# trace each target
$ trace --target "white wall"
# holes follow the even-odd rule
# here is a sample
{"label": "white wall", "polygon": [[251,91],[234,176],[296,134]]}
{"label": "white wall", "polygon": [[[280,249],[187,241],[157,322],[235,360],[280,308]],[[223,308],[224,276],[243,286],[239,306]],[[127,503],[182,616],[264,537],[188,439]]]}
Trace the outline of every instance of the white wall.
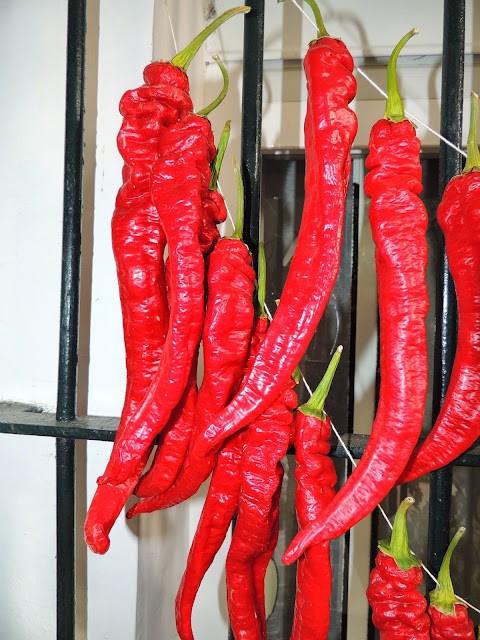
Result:
{"label": "white wall", "polygon": [[[0,55],[2,145],[0,149],[1,200],[0,269],[1,312],[0,319],[0,400],[34,403],[52,411],[56,401],[63,166],[66,2],[57,0],[4,0],[0,5]],[[142,69],[153,58],[170,58],[174,52],[164,0],[90,0],[89,5],[90,52],[88,77],[86,185],[83,264],[81,383],[80,401],[90,414],[119,415],[124,387],[123,341],[114,267],[110,246],[110,220],[121,173],[121,161],[114,142],[121,121],[117,104],[124,90],[142,83]],[[2,484],[0,540],[0,636],[13,640],[43,640],[55,637],[55,513],[54,442],[49,439],[1,435],[0,440],[0,471]],[[173,599],[176,579],[160,583],[161,569],[179,574],[201,505],[200,496],[170,514],[150,515],[129,527],[121,517],[112,532],[111,550],[102,558],[89,553],[78,566],[80,583],[88,576],[88,617],[79,614],[79,639],[88,636],[88,640],[150,640],[159,628],[159,638],[174,638],[173,613],[166,604]],[[267,0],[263,145],[268,148],[302,148],[305,91],[300,59],[315,30],[289,1],[282,4]],[[394,2],[344,0],[334,3],[320,2],[329,31],[343,38],[362,65],[364,56],[387,55],[395,42],[414,25],[422,32],[408,44],[408,54],[436,54],[441,50],[442,17],[437,0]],[[223,26],[191,67],[192,91],[196,105],[204,106],[219,89],[222,81],[210,55],[217,50],[225,60],[232,80],[229,96],[211,118],[217,138],[227,117],[232,119],[232,136],[220,181],[233,214],[236,202],[233,173],[228,171],[232,156],[239,157],[242,35],[241,17]],[[407,108],[438,129],[440,80],[437,61],[417,66],[401,65],[400,74]],[[223,577],[224,548],[202,587],[194,613],[194,628],[198,630],[198,640],[226,638]],[[170,0],[173,28],[180,48],[203,26],[205,6],[214,6],[218,13],[237,4],[231,0],[199,3],[192,0]],[[94,492],[96,478],[104,468],[111,444],[88,443],[86,463],[79,444],[81,512]],[[356,145],[365,146],[371,124],[383,113],[384,100],[361,78],[355,107],[361,123]],[[479,2],[467,1],[467,51],[480,49]],[[352,639],[363,637],[366,607],[358,605],[358,611],[352,610]],[[360,561],[352,569],[353,580],[362,586],[366,572]],[[436,145],[436,139],[420,126],[417,133],[425,144]],[[465,92],[467,99],[474,71],[467,64]],[[367,69],[384,86],[383,69]],[[174,544],[168,530],[176,532]]]}

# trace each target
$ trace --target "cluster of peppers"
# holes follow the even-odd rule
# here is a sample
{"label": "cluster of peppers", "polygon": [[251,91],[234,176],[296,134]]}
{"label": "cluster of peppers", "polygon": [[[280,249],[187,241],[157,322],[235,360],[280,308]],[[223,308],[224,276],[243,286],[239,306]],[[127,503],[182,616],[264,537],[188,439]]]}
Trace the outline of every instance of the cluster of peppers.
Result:
{"label": "cluster of peppers", "polygon": [[371,573],[366,595],[372,608],[372,621],[380,632],[380,640],[393,640],[397,638],[408,638],[412,640],[475,640],[474,625],[468,614],[466,605],[457,599],[454,592],[450,574],[450,562],[453,551],[465,531],[465,527],[460,527],[448,547],[439,572],[437,586],[430,593],[430,603],[427,607],[427,601],[420,591],[423,575],[420,561],[409,549],[406,522],[406,511],[415,500],[408,496],[400,505],[395,518],[390,542],[380,541],[374,568]]}
{"label": "cluster of peppers", "polygon": [[[427,215],[421,200],[420,144],[413,125],[406,119],[396,83],[396,59],[415,29],[405,36],[393,51],[388,70],[388,98],[385,116],[372,127],[364,192],[371,198],[370,217],[376,248],[380,326],[381,385],[377,412],[366,452],[345,485],[335,494],[336,475],[329,454],[330,425],[323,406],[341,351],[339,347],[320,385],[308,403],[297,409],[295,372],[327,304],[339,268],[345,198],[350,175],[350,152],[357,128],[356,116],[348,106],[356,92],[353,60],[343,41],[328,36],[315,0],[306,0],[314,11],[319,35],[309,46],[304,62],[308,94],[305,127],[305,204],[295,253],[276,313],[270,324],[264,314],[265,266],[260,254],[256,314],[253,302],[255,279],[250,252],[242,241],[243,197],[238,166],[239,208],[234,236],[220,239],[217,224],[226,218],[225,203],[215,186],[229,130],[228,122],[217,151],[207,114],[224,97],[229,80],[219,60],[226,84],[219,98],[203,112],[194,113],[185,69],[205,38],[226,19],[250,8],[238,6],[219,17],[171,62],[154,62],[144,69],[144,85],[125,94],[120,104],[123,121],[117,143],[125,164],[111,224],[124,326],[127,374],[126,398],[113,450],[87,514],[84,537],[93,552],[106,553],[111,528],[132,492],[139,498],[126,517],[171,507],[191,497],[211,474],[211,482],[176,601],[177,627],[181,640],[192,640],[191,612],[200,583],[235,519],[235,525],[226,562],[227,596],[233,636],[250,640],[267,638],[263,578],[277,542],[283,455],[295,443],[299,532],[283,556],[286,565],[299,559],[292,639],[327,638],[331,573],[328,543],[373,510],[393,486],[413,479],[453,460],[480,435],[476,412],[480,391],[476,349],[480,327],[480,274],[480,234],[473,233],[480,221],[480,156],[475,142],[477,111],[474,103],[466,171],[447,186],[438,214],[457,291],[459,316],[458,347],[449,390],[441,412],[427,440],[415,449],[422,425],[427,386],[427,356],[425,326],[428,301],[425,277]],[[383,585],[384,575],[393,576],[392,559],[418,582],[418,568],[389,552],[394,542],[383,546],[369,592],[372,599],[394,593]],[[197,364],[200,342],[203,346],[204,376],[197,390]],[[434,595],[431,606],[446,615]],[[394,577],[405,588],[404,577]]]}

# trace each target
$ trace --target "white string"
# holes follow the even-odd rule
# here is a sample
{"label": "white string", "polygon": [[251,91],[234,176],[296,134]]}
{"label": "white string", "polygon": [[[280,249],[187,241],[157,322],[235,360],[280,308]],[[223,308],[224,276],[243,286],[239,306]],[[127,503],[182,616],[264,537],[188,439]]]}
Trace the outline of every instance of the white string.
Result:
{"label": "white string", "polygon": [[171,33],[174,45],[175,53],[178,53],[178,50],[177,43],[174,30],[171,16],[169,8],[168,0],[165,0],[165,7],[167,15],[169,22]]}

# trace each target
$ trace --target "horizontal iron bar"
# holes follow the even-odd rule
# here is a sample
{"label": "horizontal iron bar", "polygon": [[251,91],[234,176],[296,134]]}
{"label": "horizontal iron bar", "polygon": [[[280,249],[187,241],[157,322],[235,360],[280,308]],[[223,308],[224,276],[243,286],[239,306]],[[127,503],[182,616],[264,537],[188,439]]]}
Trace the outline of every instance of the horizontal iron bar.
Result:
{"label": "horizontal iron bar", "polygon": [[[91,416],[79,416],[69,422],[60,422],[55,419],[55,414],[43,411],[34,406],[20,403],[0,403],[0,433],[93,440],[114,442],[119,421],[119,417]],[[364,452],[370,436],[357,434],[343,434],[342,439],[354,459],[360,459]],[[454,461],[453,466],[459,466],[476,467],[480,466],[480,444],[473,447]],[[333,443],[331,455],[338,458],[346,458],[347,454],[340,443]]]}

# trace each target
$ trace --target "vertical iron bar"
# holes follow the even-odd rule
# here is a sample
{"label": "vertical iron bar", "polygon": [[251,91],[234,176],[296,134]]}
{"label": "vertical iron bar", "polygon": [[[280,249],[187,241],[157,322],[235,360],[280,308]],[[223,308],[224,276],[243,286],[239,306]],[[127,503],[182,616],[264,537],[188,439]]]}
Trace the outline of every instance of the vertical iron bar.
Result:
{"label": "vertical iron bar", "polygon": [[245,188],[245,215],[244,240],[249,247],[254,258],[255,265],[258,252],[261,182],[261,137],[262,115],[263,71],[264,13],[264,0],[251,0],[247,3],[251,8],[250,12],[244,16],[244,47],[242,106],[241,164]]}
{"label": "vertical iron bar", "polygon": [[[251,250],[255,265],[257,264],[259,233],[261,178],[261,137],[262,115],[263,69],[264,15],[264,0],[252,0],[244,3],[252,8],[244,18],[243,71],[242,100],[241,144],[241,165],[244,184],[244,241]],[[232,628],[229,628],[228,640],[233,640]]]}
{"label": "vertical iron bar", "polygon": [[[441,109],[441,133],[457,146],[461,146],[462,136],[465,23],[465,0],[444,0],[444,18],[443,41]],[[433,401],[433,420],[438,415],[447,390],[455,353],[456,339],[456,302],[454,286],[448,269],[443,236],[439,233],[439,251],[440,259],[437,290],[437,330],[435,350],[434,377],[435,381]],[[450,537],[449,525],[452,482],[452,467],[447,467],[431,474],[430,487],[428,560],[431,571],[437,574]],[[461,155],[441,141],[440,146],[440,195],[450,179],[461,171]],[[427,588],[433,588],[433,581],[429,580]]]}
{"label": "vertical iron bar", "polygon": [[[82,193],[84,89],[85,68],[86,0],[68,0],[65,138],[64,192],[61,304],[57,407],[57,421],[69,421],[75,419],[77,375],[80,260]],[[58,438],[56,444],[57,541],[57,640],[73,640],[75,636],[75,515],[75,440]]]}

